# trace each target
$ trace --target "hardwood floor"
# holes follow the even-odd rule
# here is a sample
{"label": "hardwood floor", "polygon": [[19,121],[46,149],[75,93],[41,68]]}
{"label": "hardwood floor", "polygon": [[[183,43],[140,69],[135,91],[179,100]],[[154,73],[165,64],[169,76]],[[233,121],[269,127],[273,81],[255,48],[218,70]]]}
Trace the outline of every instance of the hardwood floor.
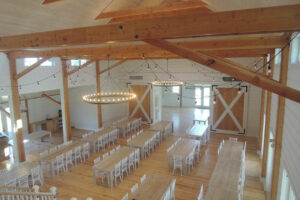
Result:
{"label": "hardwood floor", "polygon": [[[164,176],[170,176],[176,178],[176,184],[175,195],[177,200],[191,200],[197,198],[201,184],[204,184],[205,192],[211,175],[214,169],[215,164],[217,160],[217,150],[220,140],[230,137],[226,135],[212,134],[212,138],[208,145],[202,148],[202,154],[201,161],[197,163],[192,173],[186,176],[180,176],[180,174],[173,175],[168,171],[167,164],[166,149],[176,140],[177,136],[170,137],[162,143],[150,157],[145,160],[141,161],[140,167],[134,172],[127,176],[122,183],[112,190],[104,186],[93,184],[93,179],[92,168],[94,158],[105,153],[103,152],[93,155],[85,162],[76,166],[69,171],[62,174],[58,177],[52,178],[46,178],[46,183],[42,190],[47,190],[52,186],[56,186],[58,190],[58,199],[69,199],[72,197],[76,197],[83,200],[91,196],[94,200],[109,199],[113,199],[117,200],[122,198],[127,192],[130,193],[130,188],[142,177],[144,173],[149,174],[158,174]],[[239,140],[247,141],[246,168],[246,182],[244,192],[244,200],[252,200],[254,199],[261,200],[265,199],[263,188],[259,180],[260,165],[258,156],[256,154],[256,138],[239,137]],[[124,145],[125,139],[123,139],[119,142]],[[105,151],[105,152],[109,151],[112,147]]]}

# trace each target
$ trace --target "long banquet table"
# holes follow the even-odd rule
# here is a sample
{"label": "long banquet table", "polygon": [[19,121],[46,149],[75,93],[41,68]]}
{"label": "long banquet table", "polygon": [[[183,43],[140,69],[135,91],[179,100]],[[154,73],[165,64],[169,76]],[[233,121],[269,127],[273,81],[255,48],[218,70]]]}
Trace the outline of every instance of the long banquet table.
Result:
{"label": "long banquet table", "polygon": [[209,138],[209,134],[210,134],[208,129],[209,127],[208,125],[204,124],[196,124],[194,125],[193,125],[191,129],[188,132],[188,136],[194,139],[200,140],[202,144],[206,144],[208,142]]}
{"label": "long banquet table", "polygon": [[186,159],[195,149],[198,145],[200,149],[200,143],[198,140],[186,139],[181,139],[167,154],[169,164],[168,162],[169,169],[172,166],[170,161],[172,161],[172,159],[174,156],[181,157],[183,160],[183,174],[187,174],[187,170]]}
{"label": "long banquet table", "polygon": [[150,141],[156,137],[159,137],[160,132],[158,131],[145,131],[143,132],[130,141],[127,145],[132,147],[139,148],[140,150],[141,155],[141,159],[144,159],[145,157],[144,146],[145,148],[146,143],[150,142]]}
{"label": "long banquet table", "polygon": [[111,189],[113,186],[113,172],[116,164],[117,164],[127,157],[128,158],[130,154],[136,150],[136,148],[134,148],[125,146],[123,147],[122,147],[113,154],[102,160],[98,163],[93,166],[93,172],[94,182],[96,185],[96,177],[98,172],[103,172],[107,174],[108,176],[108,183]]}
{"label": "long banquet table", "polygon": [[127,119],[123,121],[116,123],[114,126],[119,129],[120,138],[121,137],[126,137],[125,132],[126,127],[134,121],[138,119],[139,118],[131,118]]}
{"label": "long banquet table", "polygon": [[160,131],[161,137],[161,141],[165,139],[164,138],[168,137],[167,136],[172,134],[174,129],[173,128],[173,122],[171,121],[160,121],[156,123],[152,125],[151,124],[149,130]]}
{"label": "long banquet table", "polygon": [[[170,177],[166,176],[156,175],[152,174],[154,175],[147,175],[147,177],[144,183],[140,184],[138,189],[136,193],[132,195],[129,199],[142,200],[161,200],[164,196],[169,189],[170,191],[172,183],[176,180]],[[174,190],[170,192],[174,194]]]}

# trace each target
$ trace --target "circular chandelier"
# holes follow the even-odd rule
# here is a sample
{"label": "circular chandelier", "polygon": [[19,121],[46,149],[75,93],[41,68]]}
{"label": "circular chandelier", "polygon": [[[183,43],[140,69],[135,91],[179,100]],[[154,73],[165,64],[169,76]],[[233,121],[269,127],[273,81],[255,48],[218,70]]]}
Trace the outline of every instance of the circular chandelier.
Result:
{"label": "circular chandelier", "polygon": [[169,87],[172,86],[180,86],[184,84],[182,81],[170,80],[163,80],[161,81],[155,81],[151,82],[152,85],[157,86]]}
{"label": "circular chandelier", "polygon": [[[108,63],[107,70],[108,71],[107,80],[104,81],[104,83],[108,83],[110,86],[108,91],[106,92],[97,93],[85,95],[82,97],[83,101],[88,103],[95,104],[114,104],[127,102],[131,100],[136,98],[136,94],[128,92],[115,92],[111,91],[113,86],[113,85],[111,82],[113,81],[111,76],[110,74],[109,55],[107,55],[107,59]],[[104,91],[106,91],[105,88],[106,88],[104,84]]]}
{"label": "circular chandelier", "polygon": [[105,92],[103,93],[97,93],[83,96],[83,101],[94,104],[108,104],[123,103],[131,100],[136,98],[136,94],[127,92]]}

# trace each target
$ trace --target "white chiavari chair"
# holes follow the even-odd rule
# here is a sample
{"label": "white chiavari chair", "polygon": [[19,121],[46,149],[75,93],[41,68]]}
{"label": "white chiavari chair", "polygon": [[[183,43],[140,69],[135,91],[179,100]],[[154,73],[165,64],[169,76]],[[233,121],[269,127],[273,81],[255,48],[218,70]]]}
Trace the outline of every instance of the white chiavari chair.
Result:
{"label": "white chiavari chair", "polygon": [[182,157],[178,156],[173,156],[173,175],[177,169],[179,169],[181,174],[182,177],[183,167],[183,161]]}
{"label": "white chiavari chair", "polygon": [[117,142],[119,139],[119,130],[118,129],[115,129],[111,132],[113,132],[113,138],[114,142]]}
{"label": "white chiavari chair", "polygon": [[122,198],[121,200],[128,200],[129,197],[127,192]]}
{"label": "white chiavari chair", "polygon": [[31,185],[33,185],[31,186],[36,185],[37,182],[39,182],[41,186],[44,184],[43,171],[41,169],[40,165],[37,166],[31,169]]}
{"label": "white chiavari chair", "polygon": [[151,138],[149,141],[148,146],[149,144],[149,154],[153,152],[154,152],[155,147],[155,143],[154,138]]}
{"label": "white chiavari chair", "polygon": [[194,153],[194,157],[195,157],[197,162],[201,161],[200,160],[201,152],[201,144],[199,143],[195,148]]}
{"label": "white chiavari chair", "polygon": [[114,154],[115,153],[115,149],[113,149],[110,151],[110,155]]}
{"label": "white chiavari chair", "polygon": [[114,178],[114,184],[117,185],[117,180],[119,177],[120,181],[123,181],[123,178],[121,172],[121,162],[120,162],[116,164],[114,170],[113,174]]}
{"label": "white chiavari chair", "polygon": [[131,131],[131,124],[130,123],[126,126],[125,131],[125,136],[129,135]]}
{"label": "white chiavari chair", "polygon": [[120,145],[119,144],[116,148],[116,150],[119,150],[120,149]]}
{"label": "white chiavari chair", "polygon": [[138,165],[139,167],[140,159],[140,150],[137,148],[135,151],[135,167],[136,169]]}
{"label": "white chiavari chair", "polygon": [[69,166],[70,164],[73,168],[74,167],[73,162],[73,153],[72,149],[70,150],[67,152],[66,151],[65,164],[66,170],[70,169],[69,168]]}
{"label": "white chiavari chair", "polygon": [[149,141],[145,142],[145,144],[143,148],[143,150],[144,158],[148,157],[150,153],[149,152]]}
{"label": "white chiavari chair", "polygon": [[94,164],[96,164],[100,162],[101,158],[100,156],[95,159],[94,160]]}
{"label": "white chiavari chair", "polygon": [[114,133],[112,130],[111,132],[109,132],[108,136],[109,134],[109,140],[108,138],[109,142],[109,146],[110,144],[114,145],[115,138]]}
{"label": "white chiavari chair", "polygon": [[106,134],[102,136],[103,144],[104,148],[109,147],[110,143],[109,145],[109,136],[110,135]]}
{"label": "white chiavari chair", "polygon": [[132,134],[132,139],[135,139],[136,137],[135,133],[133,136]]}
{"label": "white chiavari chair", "polygon": [[140,181],[142,185],[145,181],[146,179],[146,174],[145,174],[141,177]]}
{"label": "white chiavari chair", "polygon": [[131,166],[134,171],[135,169],[135,152],[131,152],[133,153],[130,153],[128,160],[128,166],[129,174],[131,171]]}
{"label": "white chiavari chair", "polygon": [[128,158],[123,158],[121,162],[121,169],[122,177],[122,179],[125,171],[127,176],[128,176]]}
{"label": "white chiavari chair", "polygon": [[84,162],[87,156],[88,159],[90,156],[90,146],[89,142],[87,142],[83,144],[83,149],[82,154]]}
{"label": "white chiavari chair", "polygon": [[186,159],[187,171],[188,173],[192,170],[190,169],[193,169],[194,165],[194,152],[191,152],[187,158]]}
{"label": "white chiavari chair", "polygon": [[102,155],[103,159],[103,160],[108,157],[108,152],[107,152]]}
{"label": "white chiavari chair", "polygon": [[101,136],[99,137],[98,138],[96,144],[96,149],[95,147],[96,152],[100,152],[99,151],[104,149],[103,141],[103,137]]}
{"label": "white chiavari chair", "polygon": [[77,165],[77,161],[80,160],[81,163],[82,161],[81,146],[77,146],[76,148],[75,146],[74,157],[75,165]]}
{"label": "white chiavari chair", "polygon": [[131,193],[132,195],[135,194],[138,189],[138,183],[136,183],[131,189]]}
{"label": "white chiavari chair", "polygon": [[128,138],[127,140],[127,144],[129,144],[131,142],[131,138]]}
{"label": "white chiavari chair", "polygon": [[66,171],[64,161],[64,154],[62,154],[57,156],[56,155],[55,169],[54,169],[57,173],[58,176],[61,170],[63,171]]}

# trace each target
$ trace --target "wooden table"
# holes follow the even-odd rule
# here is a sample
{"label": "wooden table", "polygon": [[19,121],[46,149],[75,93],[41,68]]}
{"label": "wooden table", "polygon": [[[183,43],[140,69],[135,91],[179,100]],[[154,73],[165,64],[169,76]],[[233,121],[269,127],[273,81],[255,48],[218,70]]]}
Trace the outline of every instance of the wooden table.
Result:
{"label": "wooden table", "polygon": [[96,184],[96,176],[98,172],[103,172],[107,174],[108,176],[108,183],[111,189],[113,186],[113,172],[116,164],[117,164],[127,157],[128,158],[130,154],[136,150],[135,148],[129,147],[122,147],[114,153],[98,163],[93,166],[94,183]]}
{"label": "wooden table", "polygon": [[166,136],[171,135],[172,135],[173,131],[173,122],[171,121],[160,121],[155,124],[150,126],[149,130],[160,131],[161,137],[161,142]]}
{"label": "wooden table", "polygon": [[[27,162],[22,163],[17,166],[13,167],[5,172],[0,174],[0,185],[5,185],[5,184],[7,181],[11,181],[15,179],[15,180],[22,176],[27,175],[29,176],[31,172],[31,169],[39,165],[40,164],[36,161],[31,162],[25,161]],[[7,174],[10,179],[11,180],[8,180],[7,176]]]}
{"label": "wooden table", "polygon": [[130,118],[128,119],[127,119],[121,122],[116,123],[115,126],[115,127],[119,129],[119,133],[120,135],[118,136],[122,137],[126,137],[125,132],[125,130],[128,125],[129,124],[130,124],[135,120],[138,118]]}
{"label": "wooden table", "polygon": [[43,138],[47,136],[51,137],[51,133],[50,131],[40,130],[41,131],[37,131],[29,134],[24,135],[24,139],[26,139],[30,141],[41,139],[41,142],[43,142]]}
{"label": "wooden table", "polygon": [[136,193],[129,198],[129,199],[142,200],[161,200],[167,191],[168,189],[169,191],[173,181],[173,179],[171,177],[159,175],[147,175],[147,177],[144,183],[139,185],[139,187]]}
{"label": "wooden table", "polygon": [[209,188],[205,196],[204,200],[240,200],[239,195],[240,195],[239,192],[235,191],[228,190],[228,189],[212,187],[209,187]]}
{"label": "wooden table", "polygon": [[197,124],[193,125],[191,129],[188,132],[188,136],[194,139],[200,140],[202,144],[206,144],[209,138],[209,137],[208,133],[209,135],[208,125],[204,124]]}
{"label": "wooden table", "polygon": [[[190,154],[191,153],[193,152],[196,147],[200,145],[200,143],[198,140],[186,139],[182,139],[175,145],[171,151],[167,153],[168,159],[168,161],[172,161],[172,159],[174,156],[181,157],[183,160],[183,174],[187,174],[187,170],[186,159]],[[170,163],[169,162],[169,167],[171,167]]]}
{"label": "wooden table", "polygon": [[113,131],[118,130],[115,128],[107,127],[109,128],[106,128],[100,131],[94,133],[94,134],[86,136],[83,140],[89,142],[90,144],[91,150],[94,154],[95,152],[95,144],[100,136],[103,136],[108,134]]}
{"label": "wooden table", "polygon": [[42,166],[50,166],[50,176],[52,177],[54,176],[52,168],[52,163],[56,158],[59,155],[64,154],[71,150],[75,151],[74,150],[77,146],[81,146],[83,145],[83,141],[78,141],[74,142],[70,143],[72,144],[66,145],[60,148],[55,151],[54,151],[43,157],[39,157],[39,162],[40,162]]}
{"label": "wooden table", "polygon": [[135,148],[139,148],[141,153],[141,159],[143,159],[145,158],[144,147],[145,146],[147,142],[152,141],[150,140],[156,137],[159,137],[160,132],[158,131],[144,131],[129,142],[128,146],[135,147]]}

